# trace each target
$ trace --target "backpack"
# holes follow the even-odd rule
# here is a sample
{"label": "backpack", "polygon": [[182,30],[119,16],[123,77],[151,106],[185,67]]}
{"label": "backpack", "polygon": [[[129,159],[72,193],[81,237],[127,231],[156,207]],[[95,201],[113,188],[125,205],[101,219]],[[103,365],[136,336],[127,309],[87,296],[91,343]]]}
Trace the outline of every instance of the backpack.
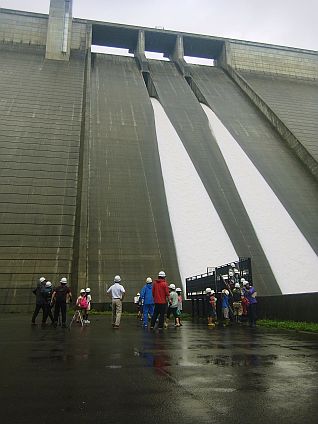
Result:
{"label": "backpack", "polygon": [[79,304],[80,308],[85,309],[87,309],[88,305],[88,302],[86,296],[85,296],[81,298]]}

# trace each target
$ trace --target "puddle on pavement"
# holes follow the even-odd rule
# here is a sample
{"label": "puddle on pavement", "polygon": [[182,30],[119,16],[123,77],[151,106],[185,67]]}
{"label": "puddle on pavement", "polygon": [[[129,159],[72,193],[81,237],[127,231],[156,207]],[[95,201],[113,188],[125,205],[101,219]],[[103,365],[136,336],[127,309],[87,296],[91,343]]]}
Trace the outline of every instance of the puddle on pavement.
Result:
{"label": "puddle on pavement", "polygon": [[247,354],[242,355],[217,355],[213,356],[211,355],[197,356],[201,361],[202,359],[204,364],[211,364],[221,366],[243,367],[246,366],[250,367],[253,366],[272,366],[277,359],[277,355],[263,355]]}

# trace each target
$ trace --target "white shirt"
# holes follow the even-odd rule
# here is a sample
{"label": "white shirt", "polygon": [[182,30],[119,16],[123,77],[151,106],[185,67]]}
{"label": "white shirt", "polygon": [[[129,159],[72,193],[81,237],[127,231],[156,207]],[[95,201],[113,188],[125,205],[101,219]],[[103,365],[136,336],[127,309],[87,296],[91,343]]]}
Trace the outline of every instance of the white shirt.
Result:
{"label": "white shirt", "polygon": [[123,286],[118,283],[114,283],[107,291],[107,293],[111,293],[112,299],[122,299],[122,296],[125,292],[125,290]]}

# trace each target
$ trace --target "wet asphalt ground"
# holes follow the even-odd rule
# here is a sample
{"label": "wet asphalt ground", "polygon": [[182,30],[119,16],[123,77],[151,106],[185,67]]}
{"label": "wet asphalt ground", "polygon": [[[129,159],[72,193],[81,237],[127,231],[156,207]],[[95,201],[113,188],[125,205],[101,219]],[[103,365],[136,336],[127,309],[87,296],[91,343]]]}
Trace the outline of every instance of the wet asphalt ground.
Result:
{"label": "wet asphalt ground", "polygon": [[30,315],[10,315],[0,316],[1,334],[0,346],[1,368],[1,424],[39,423],[43,424],[104,423],[179,423],[252,423],[289,424],[318,423],[318,335],[260,328],[234,327],[211,329],[202,324],[186,322],[182,328],[170,328],[161,333],[144,330],[134,317],[123,317],[121,327],[118,331],[111,328],[109,316],[92,316],[90,326],[82,328],[76,324],[70,329],[35,326],[30,326]]}

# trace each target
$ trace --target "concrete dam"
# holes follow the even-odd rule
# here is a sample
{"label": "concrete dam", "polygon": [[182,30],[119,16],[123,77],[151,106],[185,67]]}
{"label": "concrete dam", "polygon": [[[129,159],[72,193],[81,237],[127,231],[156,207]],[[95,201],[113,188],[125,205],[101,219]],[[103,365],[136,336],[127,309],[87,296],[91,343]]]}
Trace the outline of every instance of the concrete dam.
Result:
{"label": "concrete dam", "polygon": [[[52,0],[49,15],[0,9],[0,217],[0,302],[4,310],[28,310],[34,301],[31,289],[42,274],[56,285],[62,276],[68,277],[74,295],[80,288],[90,286],[95,304],[105,302],[105,291],[116,274],[121,275],[130,301],[148,276],[155,277],[162,268],[170,281],[183,288],[185,277],[205,272],[207,266],[216,266],[244,257],[252,257],[253,279],[258,292],[262,296],[317,292],[318,208],[317,178],[318,174],[318,52],[244,41],[72,18],[71,1]],[[92,45],[126,48],[132,53],[131,57],[91,52]],[[214,59],[214,66],[192,65],[185,61],[185,56]],[[170,61],[146,59],[146,51],[163,53]],[[183,167],[184,173],[176,174]]]}

